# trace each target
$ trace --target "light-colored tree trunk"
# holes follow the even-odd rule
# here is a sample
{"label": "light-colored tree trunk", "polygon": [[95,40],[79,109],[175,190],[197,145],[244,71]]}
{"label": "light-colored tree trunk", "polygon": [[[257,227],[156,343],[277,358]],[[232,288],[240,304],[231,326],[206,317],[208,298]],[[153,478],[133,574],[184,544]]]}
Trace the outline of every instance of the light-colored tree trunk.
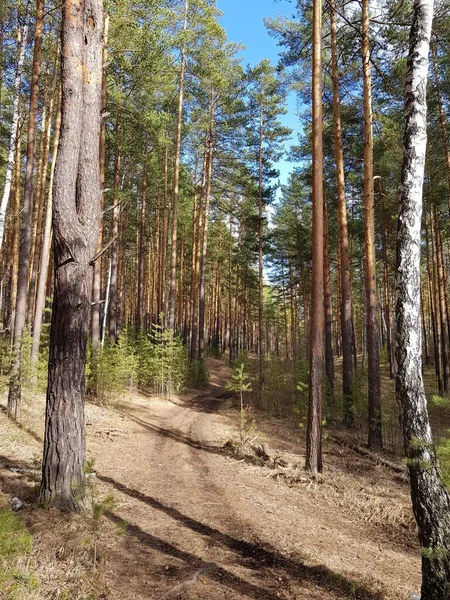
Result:
{"label": "light-colored tree trunk", "polygon": [[19,48],[17,65],[13,91],[13,113],[10,131],[10,139],[6,170],[5,180],[2,198],[0,206],[0,252],[2,248],[5,226],[5,218],[10,195],[17,141],[19,118],[20,110],[19,112],[20,89],[24,65],[26,44],[28,35],[29,23],[29,9],[31,0],[27,4],[27,9],[23,31],[20,31],[20,26],[18,23],[18,40]]}
{"label": "light-colored tree trunk", "polygon": [[[100,340],[101,298],[102,287],[101,283],[102,277],[102,261],[100,257],[94,264],[94,271],[92,289],[92,306],[91,329],[91,374],[89,384],[89,392],[96,395],[98,393],[97,379],[98,355]],[[105,14],[104,19],[104,39],[102,65],[102,111],[106,110],[107,96],[107,75],[108,45],[109,15]],[[99,148],[100,183],[102,191],[102,214],[104,207],[105,191],[106,135],[106,123],[105,118],[102,118],[100,135]],[[103,244],[103,217],[99,229],[97,251],[100,252]]]}
{"label": "light-colored tree trunk", "polygon": [[38,281],[35,312],[33,329],[31,360],[32,370],[37,363],[39,352],[43,314],[45,303],[45,295],[51,242],[52,208],[52,197],[55,167],[60,134],[61,116],[61,91],[60,89],[57,112],[54,130],[54,134],[52,152],[52,160],[50,172],[47,201],[46,216],[44,229],[40,271]]}
{"label": "light-colored tree trunk", "polygon": [[13,339],[13,358],[9,385],[8,402],[8,414],[13,415],[16,420],[20,419],[21,390],[22,339],[26,318],[28,283],[28,272],[29,268],[32,226],[35,154],[39,89],[39,80],[41,68],[42,45],[44,21],[44,0],[36,0],[35,42],[32,67],[27,146],[27,159],[25,175],[24,195],[20,236],[18,284]]}
{"label": "light-colored tree trunk", "polygon": [[119,224],[121,211],[119,195],[121,159],[119,144],[120,121],[121,115],[119,110],[117,114],[115,127],[116,145],[114,161],[113,197],[112,232],[112,240],[110,270],[110,288],[108,314],[109,336],[109,343],[112,345],[116,343],[118,331],[118,316],[119,308],[117,287],[118,275],[118,260],[119,238]]}
{"label": "light-colored tree trunk", "polygon": [[416,0],[414,4],[414,16],[410,36],[410,46],[407,67],[405,107],[404,155],[401,179],[397,245],[397,280],[396,284],[397,362],[396,393],[400,406],[405,449],[411,484],[411,496],[422,552],[422,579],[421,600],[447,600],[450,596],[450,497],[441,479],[434,449],[422,376],[422,350],[420,304],[420,275],[422,194],[426,147],[426,95],[429,45],[433,13],[433,0]]}

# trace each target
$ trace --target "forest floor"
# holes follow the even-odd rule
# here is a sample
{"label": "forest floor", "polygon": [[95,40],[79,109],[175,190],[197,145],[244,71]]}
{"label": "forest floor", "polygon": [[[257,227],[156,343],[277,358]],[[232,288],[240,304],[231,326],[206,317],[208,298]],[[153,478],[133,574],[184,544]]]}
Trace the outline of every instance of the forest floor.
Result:
{"label": "forest floor", "polygon": [[[44,398],[39,396],[24,404],[22,430],[0,413],[0,494],[4,503],[15,495],[26,503],[20,514],[33,539],[33,550],[21,563],[19,558],[11,577],[0,578],[0,598],[62,600],[100,599],[117,600],[234,600],[248,598],[255,600],[408,599],[410,593],[420,591],[420,554],[415,536],[407,483],[400,460],[396,471],[356,452],[357,439],[332,430],[324,443],[324,477],[321,483],[308,479],[303,471],[304,445],[302,431],[281,420],[257,415],[258,444],[268,444],[270,461],[233,454],[229,440],[237,440],[238,409],[223,390],[231,372],[224,362],[209,360],[210,382],[205,390],[164,400],[140,394],[128,395],[109,405],[86,404],[88,455],[96,475],[89,478],[89,495],[98,519],[87,513],[70,517],[34,506],[42,443]],[[36,574],[31,586],[29,573]]]}

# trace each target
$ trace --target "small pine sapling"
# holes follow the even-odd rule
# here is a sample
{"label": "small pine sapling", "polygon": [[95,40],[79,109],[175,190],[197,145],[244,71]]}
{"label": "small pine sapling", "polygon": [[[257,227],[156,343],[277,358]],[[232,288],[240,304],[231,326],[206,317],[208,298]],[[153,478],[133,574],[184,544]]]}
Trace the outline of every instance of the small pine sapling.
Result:
{"label": "small pine sapling", "polygon": [[244,393],[250,392],[252,391],[251,384],[249,380],[249,375],[244,370],[244,363],[240,363],[234,370],[230,381],[225,385],[226,389],[236,394],[239,394],[240,402],[240,418],[239,427],[240,443],[243,447],[249,440],[249,436],[256,431],[254,420],[252,419],[249,425],[249,407],[244,407]]}

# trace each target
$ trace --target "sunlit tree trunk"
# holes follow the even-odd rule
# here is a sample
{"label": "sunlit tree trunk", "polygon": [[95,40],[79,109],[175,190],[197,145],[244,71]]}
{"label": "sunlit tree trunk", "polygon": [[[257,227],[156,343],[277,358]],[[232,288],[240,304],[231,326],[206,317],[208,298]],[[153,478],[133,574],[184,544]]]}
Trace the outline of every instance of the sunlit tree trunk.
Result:
{"label": "sunlit tree trunk", "polygon": [[10,195],[16,149],[16,145],[18,140],[18,136],[20,89],[24,65],[26,45],[28,35],[29,23],[29,9],[31,2],[28,1],[24,27],[20,32],[20,25],[18,22],[18,41],[19,47],[18,58],[13,91],[13,112],[10,133],[10,137],[9,148],[6,166],[5,180],[0,208],[0,252],[2,248],[5,226],[5,217]]}
{"label": "sunlit tree trunk", "polygon": [[[100,332],[102,277],[102,262],[101,258],[95,262],[94,267],[92,297],[91,340],[91,372],[89,384],[89,392],[93,394],[97,394],[97,377],[98,355],[100,340]],[[109,15],[105,14],[104,19],[104,40],[102,64],[102,97],[101,101],[102,111],[106,110],[107,96],[107,75],[108,45]],[[99,156],[100,182],[102,193],[101,207],[103,212],[105,193],[105,181],[106,145],[106,121],[102,117],[99,145]],[[97,252],[101,252],[103,241],[103,217],[99,229]],[[105,311],[108,307],[104,306]]]}
{"label": "sunlit tree trunk", "polygon": [[332,69],[333,97],[334,141],[334,148],[336,167],[338,206],[340,267],[340,278],[341,300],[340,312],[343,362],[343,371],[342,380],[343,392],[344,424],[349,427],[353,424],[353,402],[352,397],[353,379],[352,342],[352,299],[347,218],[347,212],[345,194],[344,161],[343,154],[339,83],[335,0],[331,0],[330,7],[331,29]]}
{"label": "sunlit tree trunk", "polygon": [[78,510],[84,495],[85,439],[84,408],[86,351],[91,312],[92,260],[96,250],[101,209],[101,197],[99,159],[99,141],[101,125],[101,106],[103,9],[102,0],[65,0],[63,7],[61,80],[62,84],[62,112],[61,135],[55,173],[53,199],[53,216],[55,284],[52,318],[42,476],[42,480],[39,498],[41,503],[65,510]]}
{"label": "sunlit tree trunk", "polygon": [[117,114],[115,128],[116,145],[114,159],[113,195],[112,228],[112,238],[110,272],[110,288],[108,317],[109,333],[109,342],[111,345],[116,343],[119,328],[118,323],[119,304],[118,297],[118,271],[119,267],[118,263],[119,259],[119,225],[121,209],[119,196],[120,182],[121,155],[119,145],[120,120],[121,116],[120,109]]}
{"label": "sunlit tree trunk", "polygon": [[[171,252],[170,280],[169,282],[169,312],[167,324],[168,328],[174,331],[175,327],[176,287],[177,247],[178,204],[179,190],[179,181],[180,163],[183,111],[184,86],[186,63],[186,50],[184,40],[181,51],[181,60],[179,82],[177,117],[176,131],[175,154],[173,185],[172,213]],[[185,11],[183,32],[187,31],[187,19],[189,3],[185,0]]]}
{"label": "sunlit tree trunk", "polygon": [[396,312],[397,334],[397,359],[396,394],[402,409],[402,423],[405,449],[411,484],[411,496],[422,552],[422,579],[421,600],[447,600],[450,596],[450,498],[441,478],[435,455],[422,376],[422,355],[420,309],[420,272],[422,193],[426,146],[426,94],[429,44],[433,13],[433,0],[416,0],[414,4],[414,16],[410,36],[410,45],[407,70],[405,105],[404,155],[401,181],[397,244],[397,299]]}
{"label": "sunlit tree trunk", "polygon": [[28,283],[28,275],[30,260],[30,254],[32,227],[35,153],[38,105],[39,81],[41,70],[42,44],[44,21],[44,0],[36,0],[35,42],[32,67],[27,146],[27,157],[24,187],[24,199],[21,214],[22,219],[21,223],[20,238],[18,283],[13,340],[13,361],[10,378],[8,400],[8,414],[13,415],[17,421],[20,417],[21,393],[22,339],[26,318]]}
{"label": "sunlit tree trunk", "polygon": [[47,201],[46,214],[46,218],[44,228],[41,261],[37,288],[36,305],[33,327],[33,332],[31,362],[33,367],[37,364],[39,353],[43,314],[45,303],[45,295],[50,252],[51,236],[52,214],[52,196],[54,176],[58,145],[60,136],[61,114],[61,91],[59,94],[57,113],[55,122],[52,155],[52,162],[50,172]]}
{"label": "sunlit tree trunk", "polygon": [[369,0],[362,0],[362,42],[363,66],[364,118],[364,217],[365,239],[365,282],[367,313],[367,323],[366,327],[367,335],[368,377],[369,447],[375,449],[382,449],[379,358],[379,332],[377,316],[376,267],[375,244],[375,224],[373,166],[372,98],[371,85],[371,71],[369,33]]}
{"label": "sunlit tree trunk", "polygon": [[322,381],[324,342],[324,292],[323,269],[324,256],[323,189],[323,126],[322,93],[322,0],[313,0],[313,64],[312,87],[312,106],[313,110],[312,123],[313,165],[312,169],[313,185],[313,254],[311,323],[310,334],[310,360],[309,399],[306,445],[306,469],[316,475],[322,472]]}

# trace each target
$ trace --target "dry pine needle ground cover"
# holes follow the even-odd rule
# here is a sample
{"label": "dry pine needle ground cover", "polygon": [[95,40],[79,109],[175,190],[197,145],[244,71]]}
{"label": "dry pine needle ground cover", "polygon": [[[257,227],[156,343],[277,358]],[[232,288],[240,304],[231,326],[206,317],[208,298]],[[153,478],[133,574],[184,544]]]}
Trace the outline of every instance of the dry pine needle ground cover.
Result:
{"label": "dry pine needle ground cover", "polygon": [[308,480],[303,471],[303,433],[280,420],[257,416],[259,454],[233,452],[238,411],[222,392],[231,372],[219,361],[210,361],[211,380],[205,391],[164,400],[133,394],[119,399],[110,406],[86,405],[88,454],[94,475],[88,476],[88,508],[82,515],[68,516],[34,506],[38,480],[45,398],[36,396],[24,406],[22,430],[7,419],[3,408],[0,415],[0,512],[16,496],[25,503],[19,513],[30,548],[1,559],[0,597],[10,600],[166,599],[219,600],[332,599],[399,600],[420,589],[420,556],[415,537],[407,482],[400,469],[396,471],[356,452],[359,439],[334,430],[325,443],[325,472],[322,484]]}

